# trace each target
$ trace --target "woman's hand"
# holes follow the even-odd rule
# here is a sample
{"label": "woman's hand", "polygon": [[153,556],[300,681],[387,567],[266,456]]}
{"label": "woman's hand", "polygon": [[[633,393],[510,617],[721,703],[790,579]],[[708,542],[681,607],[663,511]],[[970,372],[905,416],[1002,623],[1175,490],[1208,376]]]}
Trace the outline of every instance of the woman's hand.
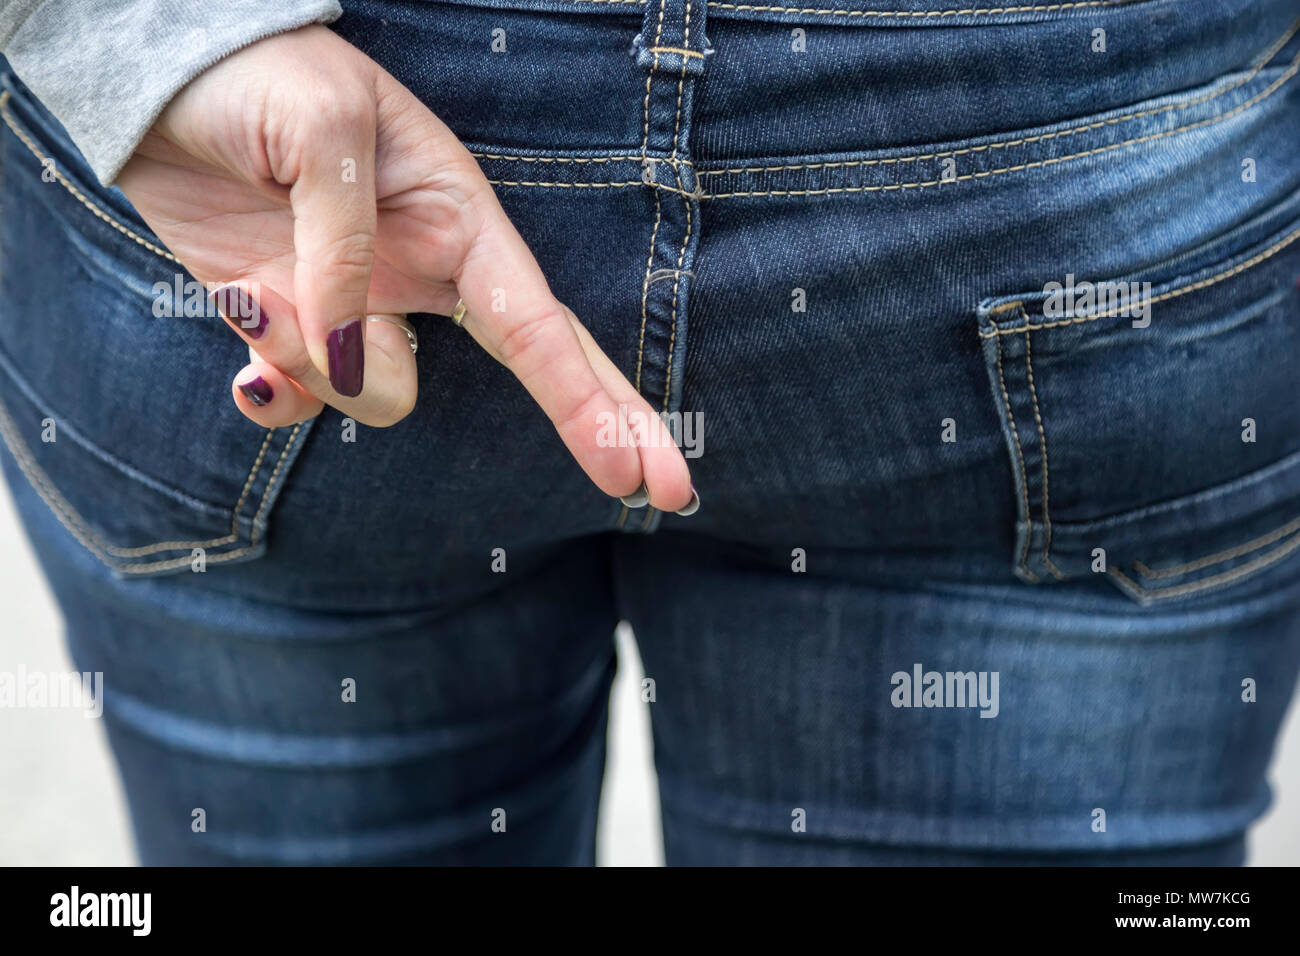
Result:
{"label": "woman's hand", "polygon": [[[459,297],[467,304],[466,331],[517,376],[548,416],[577,461],[603,492],[624,497],[644,484],[655,507],[676,511],[692,500],[688,468],[663,424],[568,309],[552,296],[538,265],[501,207],[474,159],[449,130],[405,88],[365,55],[324,27],[315,26],[264,39],[214,65],[184,88],[164,111],[117,181],[150,226],[192,274],[202,282],[234,284],[215,297],[230,325],[249,343],[255,361],[236,376],[232,394],[243,413],[266,428],[305,420],[328,403],[364,424],[390,425],[409,414],[417,392],[414,361],[404,331],[386,322],[366,323],[367,313],[451,312]],[[597,440],[602,413],[619,416],[621,404],[664,430],[638,447],[602,447]]]}

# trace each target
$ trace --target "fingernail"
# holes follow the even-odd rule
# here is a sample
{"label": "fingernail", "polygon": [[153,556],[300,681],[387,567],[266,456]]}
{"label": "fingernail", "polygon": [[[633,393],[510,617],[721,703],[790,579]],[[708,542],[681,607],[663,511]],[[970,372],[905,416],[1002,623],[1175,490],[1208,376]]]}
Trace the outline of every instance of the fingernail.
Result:
{"label": "fingernail", "polygon": [[229,321],[251,338],[260,339],[267,329],[268,317],[255,298],[239,286],[227,285],[214,290],[208,294],[208,301]]}
{"label": "fingernail", "polygon": [[692,495],[690,500],[686,506],[676,512],[677,515],[685,517],[693,515],[700,508],[700,499],[698,493],[692,483],[691,487]]}
{"label": "fingernail", "polygon": [[327,349],[330,384],[338,394],[352,398],[362,391],[364,367],[364,341],[363,322],[359,317],[331,331],[327,340]]}
{"label": "fingernail", "polygon": [[641,508],[648,504],[649,498],[648,490],[643,481],[638,489],[632,493],[628,495],[620,497],[620,501],[628,508]]}
{"label": "fingernail", "polygon": [[259,376],[245,383],[238,383],[238,387],[248,400],[255,406],[266,406],[273,398],[273,390],[263,377]]}

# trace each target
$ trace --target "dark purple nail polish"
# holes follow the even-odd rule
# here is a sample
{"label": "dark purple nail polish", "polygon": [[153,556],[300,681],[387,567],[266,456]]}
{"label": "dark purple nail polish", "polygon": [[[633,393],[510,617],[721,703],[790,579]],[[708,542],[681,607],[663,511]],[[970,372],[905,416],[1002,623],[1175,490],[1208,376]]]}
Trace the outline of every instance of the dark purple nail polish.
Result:
{"label": "dark purple nail polish", "polygon": [[330,384],[338,394],[350,397],[360,394],[363,384],[364,362],[364,322],[359,318],[350,321],[332,331],[327,338],[327,349]]}
{"label": "dark purple nail polish", "polygon": [[268,316],[254,297],[238,286],[228,285],[209,292],[208,299],[219,312],[229,321],[251,338],[260,339],[265,332],[268,324]]}
{"label": "dark purple nail polish", "polygon": [[245,396],[253,405],[261,407],[269,404],[273,397],[273,390],[263,377],[259,376],[254,379],[244,383],[239,383],[238,387]]}

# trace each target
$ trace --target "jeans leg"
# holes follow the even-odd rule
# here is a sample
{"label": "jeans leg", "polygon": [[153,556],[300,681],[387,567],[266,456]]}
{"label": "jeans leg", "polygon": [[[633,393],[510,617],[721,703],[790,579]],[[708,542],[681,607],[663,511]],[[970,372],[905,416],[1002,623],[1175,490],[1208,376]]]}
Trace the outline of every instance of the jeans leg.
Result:
{"label": "jeans leg", "polygon": [[78,669],[104,672],[104,720],[124,784],[141,858],[146,865],[303,864],[591,864],[604,756],[608,690],[614,670],[611,611],[598,586],[584,602],[559,601],[578,582],[604,582],[607,553],[599,538],[561,549],[537,573],[516,576],[498,591],[453,607],[343,615],[283,606],[194,586],[195,574],[140,580],[114,578],[64,532],[22,479],[13,475],[12,486],[66,620],[70,647]]}
{"label": "jeans leg", "polygon": [[[817,573],[794,573],[786,563],[684,534],[621,540],[617,573],[623,614],[632,621],[656,698],[650,706],[669,864],[725,864],[1238,864],[1244,857],[1244,831],[1270,801],[1265,773],[1300,663],[1300,597],[1285,579],[1240,600],[1153,615],[1102,589],[1029,589],[1017,584],[904,586],[866,577],[854,563],[817,552]],[[968,700],[953,699],[950,687],[910,684],[918,665],[922,674],[975,673]],[[1270,688],[1253,702],[1242,700],[1244,675]]]}

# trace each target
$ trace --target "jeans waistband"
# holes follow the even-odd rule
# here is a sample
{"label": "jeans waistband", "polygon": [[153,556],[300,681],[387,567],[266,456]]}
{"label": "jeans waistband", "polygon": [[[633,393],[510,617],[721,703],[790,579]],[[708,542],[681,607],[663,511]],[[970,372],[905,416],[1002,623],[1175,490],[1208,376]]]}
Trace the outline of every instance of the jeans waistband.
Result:
{"label": "jeans waistband", "polygon": [[[905,27],[994,25],[1040,21],[1045,19],[1075,17],[1121,7],[1169,5],[1169,0],[1005,0],[813,0],[700,0],[710,19],[742,19],[813,23],[846,27]],[[657,7],[660,0],[429,0],[429,2],[499,9],[527,10],[580,15],[642,16],[647,7]],[[1176,0],[1183,7],[1193,5],[1185,0]]]}
{"label": "jeans waistband", "polygon": [[[746,19],[723,5],[690,0],[690,50],[681,55],[653,36],[662,6],[666,29],[681,40],[689,0],[637,3],[588,0],[466,0],[390,3],[383,0],[343,0],[345,16],[334,26],[424,99],[463,139],[489,153],[616,157],[655,151],[667,141],[645,133],[646,73],[656,70],[685,73],[693,89],[693,162],[724,164],[802,156],[868,158],[876,151],[901,150],[907,155],[964,148],[985,137],[1020,138],[1020,132],[1094,119],[1159,109],[1162,97],[1188,96],[1259,69],[1253,79],[1271,82],[1275,75],[1261,63],[1286,64],[1300,44],[1290,31],[1300,13],[1292,0],[1152,0],[1055,10],[1030,23],[979,28],[941,17],[914,17],[915,29],[842,29],[840,23],[779,23]],[[552,164],[502,172],[505,179],[550,180],[556,172],[614,172],[607,166],[568,170]],[[1068,145],[1090,148],[1082,132],[1074,132]],[[1114,131],[1112,123],[1085,132]]]}

